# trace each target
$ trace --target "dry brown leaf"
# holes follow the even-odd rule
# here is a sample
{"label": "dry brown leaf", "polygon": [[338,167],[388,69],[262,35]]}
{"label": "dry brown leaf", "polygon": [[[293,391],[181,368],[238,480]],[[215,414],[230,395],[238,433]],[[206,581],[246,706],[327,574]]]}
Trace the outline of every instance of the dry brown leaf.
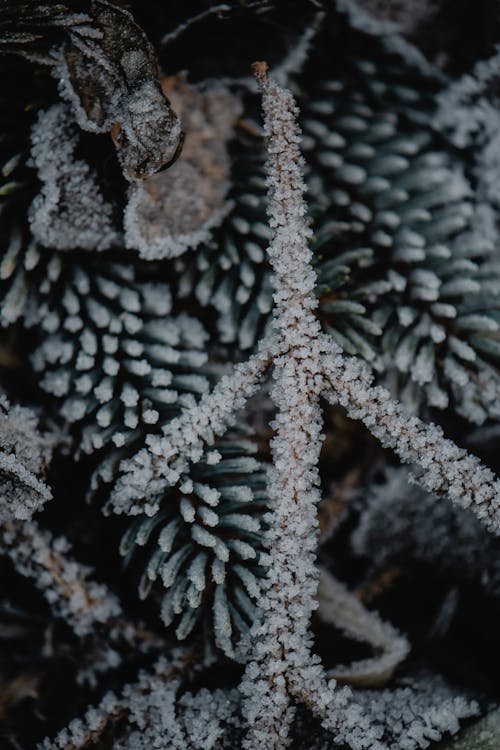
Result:
{"label": "dry brown leaf", "polygon": [[241,110],[239,100],[224,87],[216,86],[202,90],[188,84],[184,76],[163,79],[163,90],[181,117],[185,140],[181,155],[170,169],[132,186],[124,220],[127,247],[138,249],[141,255],[147,259],[174,257],[210,238],[210,230],[222,221],[229,207],[226,200],[230,176],[230,161],[228,143]]}

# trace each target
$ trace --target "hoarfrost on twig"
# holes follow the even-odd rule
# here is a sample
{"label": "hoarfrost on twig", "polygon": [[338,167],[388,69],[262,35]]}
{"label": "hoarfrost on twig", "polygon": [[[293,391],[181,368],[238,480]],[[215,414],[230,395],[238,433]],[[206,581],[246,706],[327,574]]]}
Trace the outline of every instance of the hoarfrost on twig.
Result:
{"label": "hoarfrost on twig", "polygon": [[322,342],[319,324],[314,315],[317,302],[314,292],[315,279],[308,242],[311,234],[305,218],[303,163],[299,149],[300,133],[296,120],[297,110],[292,96],[267,78],[267,65],[256,62],[254,71],[263,95],[263,107],[268,148],[268,211],[273,234],[269,255],[274,273],[274,326],[281,348],[274,358],[272,399],[278,410],[273,426],[275,434],[271,444],[273,463],[269,470],[268,489],[271,506],[265,540],[268,552],[263,561],[267,568],[267,578],[259,604],[260,609],[251,632],[250,654],[241,688],[245,698],[244,712],[250,726],[242,747],[253,750],[263,745],[270,748],[285,748],[295,712],[294,701],[303,701],[340,737],[346,738],[362,747],[383,747],[354,703],[345,710],[350,698],[345,690],[333,691],[334,682],[328,684],[319,658],[312,653],[312,638],[309,627],[311,615],[317,604],[315,600],[318,578],[315,561],[319,474],[317,466],[321,442],[321,417],[319,398],[322,382],[321,364]]}
{"label": "hoarfrost on twig", "polygon": [[40,477],[44,475],[51,458],[53,448],[57,440],[55,435],[44,435],[38,429],[38,419],[30,409],[15,405],[11,406],[5,397],[0,396],[0,524],[13,518],[27,520],[46,502],[52,498],[52,492]]}
{"label": "hoarfrost on twig", "polygon": [[464,507],[469,507],[495,534],[500,532],[500,482],[490,469],[481,464],[480,460],[445,437],[440,427],[432,423],[428,424],[416,417],[407,415],[399,403],[392,400],[388,391],[381,387],[372,385],[373,377],[364,364],[352,357],[345,357],[338,346],[331,341],[329,355],[325,356],[323,361],[325,377],[325,397],[332,403],[340,403],[352,418],[362,421],[384,446],[391,448],[403,462],[415,465],[420,471],[414,478],[421,486],[435,494],[445,494],[454,502]]}
{"label": "hoarfrost on twig", "polygon": [[[269,363],[273,365],[272,399],[277,409],[271,446],[274,461],[268,472],[268,492],[271,508],[265,519],[267,526],[264,540],[268,551],[260,561],[268,568],[251,637],[242,648],[248,663],[242,684],[243,712],[250,726],[242,745],[249,750],[259,747],[280,748],[287,746],[297,700],[310,708],[338,740],[353,748],[377,750],[388,746],[381,740],[385,729],[356,702],[349,688],[335,688],[328,680],[318,657],[313,655],[309,620],[317,604],[315,597],[318,581],[315,559],[319,473],[317,468],[321,438],[320,394],[345,407],[351,416],[364,422],[375,436],[394,449],[403,461],[414,463],[423,470],[418,480],[425,486],[472,508],[493,530],[499,526],[498,479],[475,458],[448,441],[437,427],[405,414],[399,403],[390,400],[388,392],[371,384],[372,374],[359,360],[346,356],[330,338],[322,334],[314,312],[318,304],[314,293],[315,277],[308,242],[311,235],[305,217],[304,189],[295,104],[290,95],[267,78],[265,64],[256,64],[256,75],[263,92],[263,105],[268,146],[268,209],[273,236],[268,252],[274,274],[274,301],[273,334],[261,342],[258,353],[221,380],[216,388],[178,418],[166,424],[163,437],[148,437],[148,447],[122,465],[122,474],[111,499],[117,511],[136,513],[136,500],[147,513],[157,513],[159,489],[176,484],[209,445],[235,420],[235,413],[254,392]],[[374,627],[378,644],[386,647],[385,675],[392,670],[407,651],[406,641],[388,629]],[[219,618],[219,628],[229,628],[229,619]],[[151,504],[144,509],[143,498]]]}
{"label": "hoarfrost on twig", "polygon": [[77,635],[82,636],[91,634],[96,626],[116,619],[122,613],[118,600],[106,586],[92,581],[88,576],[90,569],[68,556],[70,545],[64,537],[54,539],[49,531],[42,528],[34,522],[5,522],[0,530],[0,535],[5,549],[16,569],[21,575],[32,579],[52,607],[56,615],[66,620]]}
{"label": "hoarfrost on twig", "polygon": [[[149,436],[147,440],[148,448],[140,451],[130,459],[122,462],[122,473],[111,494],[110,502],[115,512],[136,513],[142,510],[151,515],[158,510],[158,500],[151,502],[159,488],[176,484],[192,462],[198,461],[201,457],[206,443],[212,444],[215,435],[222,435],[228,425],[234,424],[236,420],[234,413],[243,407],[247,399],[257,390],[258,384],[270,362],[270,340],[265,340],[257,353],[246,362],[236,365],[233,373],[222,377],[212,392],[203,395],[198,404],[184,411],[180,416],[167,423],[161,436]],[[144,509],[140,503],[145,497],[148,501]]]}
{"label": "hoarfrost on twig", "polygon": [[171,743],[186,739],[177,722],[175,716],[174,705],[180,678],[188,673],[192,669],[196,654],[191,651],[178,649],[171,652],[169,659],[163,658],[159,659],[152,672],[141,672],[137,681],[126,686],[118,697],[115,693],[107,693],[96,707],[89,707],[81,719],[74,719],[52,739],[47,738],[38,746],[40,750],[82,750],[99,741],[107,729],[126,718],[140,727],[141,733],[131,730],[129,737],[114,746],[129,750],[148,749],[154,747],[184,748],[188,746]]}
{"label": "hoarfrost on twig", "polygon": [[[266,77],[266,64],[258,63],[254,70],[263,95],[265,130],[268,142],[268,211],[273,237],[268,253],[274,275],[274,312],[271,336],[262,341],[258,351],[248,362],[236,365],[232,374],[224,376],[211,393],[203,395],[199,402],[165,424],[162,436],[148,436],[145,448],[121,465],[122,474],[110,499],[115,512],[155,514],[159,511],[163,488],[189,482],[190,465],[201,459],[205,449],[235,421],[235,414],[256,390],[269,364],[273,366],[272,400],[277,408],[271,445],[273,463],[268,472],[269,511],[264,518],[266,528],[264,539],[267,550],[261,561],[268,569],[251,635],[240,651],[248,661],[242,683],[243,713],[249,727],[242,745],[246,749],[287,747],[297,701],[305,704],[335,736],[335,740],[358,750],[388,748],[384,727],[366,704],[357,702],[349,688],[335,688],[335,680],[329,682],[319,658],[313,654],[310,618],[315,607],[319,574],[315,565],[317,538],[316,508],[320,498],[318,465],[322,423],[319,396],[344,406],[351,417],[362,421],[383,444],[394,449],[402,461],[415,464],[422,470],[417,481],[438,494],[447,494],[458,504],[470,506],[493,530],[498,530],[500,511],[498,496],[499,484],[489,469],[443,436],[441,429],[405,414],[399,403],[391,401],[386,390],[372,385],[372,375],[360,361],[348,356],[321,331],[315,312],[318,303],[314,291],[316,281],[309,244],[311,234],[305,216],[303,165],[298,146],[300,134],[296,121],[297,111],[292,96]],[[407,642],[371,615],[371,643],[387,650],[368,678],[387,676],[407,651]],[[470,715],[473,711],[468,704],[417,726],[412,722],[404,747],[411,748],[458,726],[457,715]],[[344,601],[344,626],[359,637],[367,631],[358,622],[367,614],[359,611],[345,591],[329,589],[324,597]],[[215,602],[219,635],[230,643],[230,621],[220,596]],[[172,742],[187,741],[181,727]],[[169,700],[173,710],[175,694]]]}

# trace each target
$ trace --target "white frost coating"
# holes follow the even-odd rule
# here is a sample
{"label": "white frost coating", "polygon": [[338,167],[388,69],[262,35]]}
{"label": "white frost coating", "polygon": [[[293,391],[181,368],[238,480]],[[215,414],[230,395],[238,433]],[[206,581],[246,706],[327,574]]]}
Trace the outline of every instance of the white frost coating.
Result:
{"label": "white frost coating", "polygon": [[147,437],[148,448],[143,449],[130,459],[123,462],[121,466],[122,473],[112,491],[110,502],[116,513],[135,513],[145,511],[152,516],[158,509],[158,499],[144,508],[141,500],[154,496],[160,488],[175,484],[187,470],[190,462],[196,462],[201,458],[205,444],[212,444],[215,435],[222,435],[228,425],[236,423],[234,413],[243,407],[247,399],[256,391],[258,383],[269,363],[270,340],[266,340],[260,350],[246,362],[235,366],[233,374],[223,376],[211,393],[203,395],[198,404],[186,409],[182,415],[166,424],[163,436],[152,435]]}
{"label": "white frost coating", "polygon": [[[496,211],[500,210],[500,199],[498,193],[498,183],[500,175],[500,166],[499,149],[500,144],[499,127],[500,123],[498,85],[500,77],[500,46],[497,46],[493,55],[487,59],[478,62],[471,73],[467,73],[440,93],[438,99],[439,107],[435,117],[435,124],[438,129],[444,129],[455,144],[460,147],[475,146],[475,174],[478,181],[477,193],[480,201],[484,200],[483,214],[489,205],[495,207]],[[495,231],[494,240],[498,244],[498,235]]]}
{"label": "white frost coating", "polygon": [[94,582],[88,578],[90,568],[77,562],[68,555],[71,546],[64,537],[53,538],[48,530],[43,529],[33,522],[6,522],[0,529],[1,538],[5,551],[12,561],[16,569],[22,576],[30,578],[48,601],[55,615],[64,619],[78,636],[85,636],[94,632],[96,625],[108,623],[122,614],[118,600],[105,585]]}
{"label": "white frost coating", "polygon": [[382,690],[363,690],[357,692],[359,703],[370,717],[377,730],[385,733],[389,750],[421,750],[428,747],[448,733],[453,735],[459,730],[461,720],[480,714],[480,707],[476,701],[458,694],[441,677],[428,672],[422,672],[416,675],[402,679],[397,686]]}
{"label": "white frost coating", "polygon": [[[227,203],[217,212],[204,222],[202,227],[182,234],[168,236],[166,228],[163,235],[151,240],[145,240],[141,233],[137,216],[142,210],[147,197],[146,189],[142,184],[132,186],[124,215],[125,241],[128,248],[137,249],[141,258],[151,261],[166,258],[174,258],[181,255],[191,248],[195,248],[204,243],[209,242],[216,227],[220,226],[231,208],[231,204]],[[160,182],[161,175],[148,178],[152,181]],[[181,165],[176,169],[174,164],[170,171],[178,172]],[[179,207],[176,212],[182,212],[183,207]],[[145,219],[141,219],[145,225]]]}
{"label": "white frost coating", "polygon": [[57,439],[55,435],[44,435],[38,431],[38,421],[36,415],[29,409],[15,405],[11,406],[5,397],[0,395],[0,523],[14,518],[22,520],[30,519],[35,512],[52,497],[51,489],[38,477],[44,475]]}
{"label": "white frost coating", "polygon": [[467,73],[439,93],[438,98],[439,108],[435,117],[435,123],[438,128],[445,129],[452,138],[454,143],[460,147],[470,146],[475,140],[493,137],[498,131],[498,97],[496,85],[500,70],[500,47],[497,47],[495,52],[491,57],[476,64],[472,73]]}
{"label": "white frost coating", "polygon": [[390,624],[381,620],[377,613],[367,610],[357,598],[341,583],[332,576],[326,570],[322,570],[318,590],[318,615],[325,622],[334,625],[352,638],[369,643],[375,651],[375,656],[346,666],[338,666],[329,670],[326,676],[358,686],[373,687],[385,684],[391,677],[395,669],[408,655],[410,648],[408,641]]}
{"label": "white frost coating", "polygon": [[41,245],[61,250],[80,248],[88,250],[104,250],[116,243],[119,237],[112,224],[112,206],[104,200],[95,177],[87,163],[75,157],[78,135],[68,105],[58,104],[40,114],[31,134],[31,155],[42,185],[41,191],[35,198],[30,208],[29,218],[32,234]]}
{"label": "white frost coating", "polygon": [[328,684],[319,658],[312,653],[312,637],[309,627],[311,615],[317,604],[315,600],[318,578],[315,562],[317,539],[316,507],[320,498],[318,465],[322,424],[319,395],[322,385],[321,363],[322,343],[319,323],[313,312],[317,305],[314,289],[316,280],[308,241],[311,235],[305,216],[303,161],[299,151],[300,131],[296,122],[297,109],[291,94],[268,79],[264,63],[254,65],[256,78],[263,93],[263,107],[268,149],[267,165],[268,209],[273,238],[268,251],[274,274],[274,325],[280,346],[274,357],[274,384],[270,395],[277,408],[277,417],[272,425],[275,435],[271,443],[273,462],[268,474],[268,493],[272,511],[266,515],[267,529],[264,540],[269,552],[261,559],[268,571],[251,636],[250,655],[240,689],[245,696],[244,713],[250,725],[243,742],[245,750],[286,747],[295,711],[293,699],[303,701],[339,736],[375,750],[382,747],[353,703],[344,711],[349,696],[346,691],[333,692],[334,683]]}
{"label": "white frost coating", "polygon": [[[97,706],[88,708],[81,719],[74,719],[52,740],[47,739],[39,746],[39,750],[78,750],[92,746],[117,723],[119,728],[125,716],[130,722],[113,745],[118,750],[218,750],[238,747],[237,738],[246,731],[241,717],[240,697],[237,690],[208,690],[203,688],[194,694],[182,691],[182,678],[190,669],[189,659],[179,650],[172,653],[170,661],[160,659],[151,673],[141,673],[137,682],[126,686],[120,696],[108,692]],[[460,695],[440,677],[428,672],[423,672],[401,680],[393,689],[357,691],[359,701],[370,718],[377,734],[386,736],[388,750],[421,750],[449,733],[457,733],[461,721],[481,713],[477,703]],[[310,726],[302,723],[299,729],[304,748],[331,748],[331,742],[324,738],[324,744],[319,745],[310,735]],[[355,750],[363,745],[352,745]]]}
{"label": "white frost coating", "polygon": [[2,520],[12,517],[25,520],[31,517],[44,503],[52,498],[52,493],[46,484],[41,481],[31,472],[17,460],[15,456],[0,452],[0,513]]}
{"label": "white frost coating", "polygon": [[345,357],[338,346],[331,341],[329,354],[324,357],[325,397],[332,403],[339,403],[345,407],[350,417],[362,421],[370,431],[383,445],[392,449],[404,463],[413,464],[421,470],[415,479],[418,484],[437,495],[446,495],[454,502],[463,507],[469,507],[495,533],[500,533],[500,482],[489,468],[482,465],[478,458],[457,446],[443,435],[441,428],[434,424],[427,424],[416,417],[407,415],[399,403],[392,400],[389,392],[384,388],[372,385],[373,376],[363,364],[354,358]]}
{"label": "white frost coating", "polygon": [[376,19],[376,23],[391,23],[404,34],[410,34],[416,31],[420,23],[427,21],[428,24],[433,18],[433,16],[439,9],[440,5],[438,0],[357,0],[357,5]]}
{"label": "white frost coating", "polygon": [[[124,750],[150,750],[150,748],[183,748],[194,747],[187,741],[190,731],[181,720],[177,720],[175,703],[179,682],[179,676],[190,668],[192,660],[190,653],[174,649],[171,653],[169,661],[163,658],[157,662],[152,673],[141,672],[137,682],[125,686],[120,696],[110,692],[106,694],[97,706],[88,708],[82,718],[74,719],[51,740],[47,738],[38,746],[39,750],[64,750],[88,747],[99,741],[104,732],[125,716],[129,717],[132,727],[127,736],[113,744],[114,748]],[[189,694],[182,699],[188,707],[192,698]],[[229,711],[232,707],[226,702],[222,707]],[[195,717],[191,712],[185,724]],[[208,743],[205,747],[209,750],[213,745]],[[196,705],[196,696],[193,701]]]}
{"label": "white frost coating", "polygon": [[[48,333],[33,354],[33,368],[44,373],[41,382],[44,389],[62,398],[61,414],[71,423],[81,423],[82,437],[79,448],[86,453],[93,453],[112,439],[116,446],[123,446],[137,437],[135,431],[139,425],[147,432],[160,420],[163,405],[181,403],[186,394],[208,391],[208,380],[203,374],[192,371],[205,365],[207,335],[199,321],[184,314],[174,317],[170,315],[171,295],[167,286],[161,283],[143,282],[136,278],[133,268],[104,263],[100,270],[81,264],[72,265],[67,287],[72,291],[64,296],[62,304],[53,298],[38,306],[37,313],[41,328]],[[81,323],[78,329],[68,328],[68,307],[73,320],[76,312]],[[96,482],[101,482],[99,470],[95,475]],[[94,285],[94,294],[89,295],[90,286]],[[120,315],[116,313],[124,307],[127,311]]]}
{"label": "white frost coating", "polygon": [[[405,40],[398,32],[397,25],[389,20],[381,20],[366,12],[363,8],[363,2],[352,0],[337,0],[337,7],[348,14],[350,26],[371,35],[382,36],[387,49],[403,57],[410,65],[414,66],[424,75],[444,78],[443,74],[425,58],[423,54],[413,45]],[[408,4],[408,0],[403,0],[403,6]]]}

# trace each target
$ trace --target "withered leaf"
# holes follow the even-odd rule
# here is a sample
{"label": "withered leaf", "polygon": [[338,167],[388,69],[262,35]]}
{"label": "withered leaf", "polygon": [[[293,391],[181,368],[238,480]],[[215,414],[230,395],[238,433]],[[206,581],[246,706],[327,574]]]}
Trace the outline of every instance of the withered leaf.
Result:
{"label": "withered leaf", "polygon": [[239,100],[225,88],[219,85],[201,90],[189,85],[183,76],[164,79],[163,84],[176,109],[182,117],[186,138],[182,154],[172,168],[131,187],[130,199],[125,214],[125,237],[127,246],[138,250],[147,259],[174,257],[208,239],[212,228],[221,223],[229,208],[227,197],[230,175],[230,159],[227,146],[234,130],[235,123],[241,111]]}
{"label": "withered leaf", "polygon": [[63,50],[66,70],[62,68],[63,90],[77,107],[77,119],[83,129],[112,134],[124,175],[129,180],[144,178],[171,164],[177,156],[181,146],[182,135],[179,120],[162,91],[158,80],[156,55],[146,36],[128,12],[102,0],[94,0],[89,4],[92,24],[98,35],[82,34],[78,26],[71,30]]}
{"label": "withered leaf", "polygon": [[72,2],[21,2],[17,0],[8,0],[0,8],[0,52],[16,53],[35,61],[54,66],[54,74],[59,78],[61,94],[72,103],[79,126],[87,131],[111,134],[124,175],[129,180],[142,179],[172,164],[182,147],[182,134],[179,120],[162,91],[158,78],[158,65],[152,45],[128,12],[104,0],[82,0],[78,5],[79,12],[74,12]]}

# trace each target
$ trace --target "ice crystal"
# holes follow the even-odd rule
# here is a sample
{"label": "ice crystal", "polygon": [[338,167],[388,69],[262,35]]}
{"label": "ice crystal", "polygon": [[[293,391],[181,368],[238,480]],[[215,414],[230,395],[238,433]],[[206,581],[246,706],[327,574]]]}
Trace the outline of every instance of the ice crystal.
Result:
{"label": "ice crystal", "polygon": [[445,734],[454,734],[459,730],[461,720],[477,715],[480,711],[477,702],[455,694],[442,678],[432,675],[420,674],[412,678],[403,679],[394,689],[388,690],[359,692],[359,702],[373,718],[375,725],[379,723],[382,716],[387,724],[387,732],[389,739],[386,746],[391,750],[417,750],[428,747],[430,743],[440,740]]}

